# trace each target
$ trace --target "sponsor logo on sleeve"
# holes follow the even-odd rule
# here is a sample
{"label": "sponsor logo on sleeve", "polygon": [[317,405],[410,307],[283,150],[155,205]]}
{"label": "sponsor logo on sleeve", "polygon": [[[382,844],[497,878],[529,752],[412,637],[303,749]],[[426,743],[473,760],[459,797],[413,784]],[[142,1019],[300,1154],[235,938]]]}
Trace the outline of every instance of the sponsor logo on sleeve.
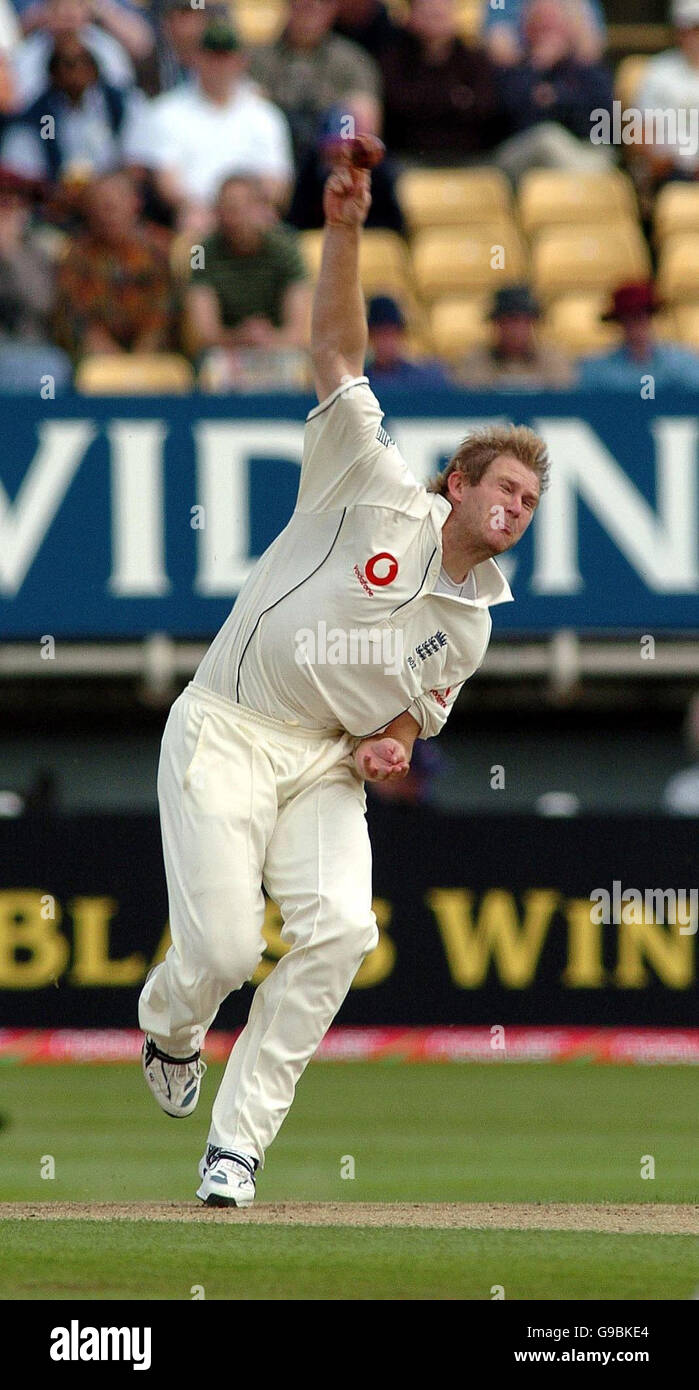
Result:
{"label": "sponsor logo on sleeve", "polygon": [[451,687],[447,687],[443,692],[432,688],[429,693],[441,707],[446,708],[448,707],[448,698],[451,692]]}

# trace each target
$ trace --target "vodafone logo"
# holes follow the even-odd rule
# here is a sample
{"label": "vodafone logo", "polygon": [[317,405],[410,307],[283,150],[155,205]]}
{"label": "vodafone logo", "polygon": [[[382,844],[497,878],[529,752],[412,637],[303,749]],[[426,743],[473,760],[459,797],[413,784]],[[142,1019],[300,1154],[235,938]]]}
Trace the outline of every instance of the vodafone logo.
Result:
{"label": "vodafone logo", "polygon": [[381,552],[369,559],[365,568],[366,577],[370,583],[378,587],[383,587],[389,585],[396,579],[399,567],[396,558],[388,552]]}

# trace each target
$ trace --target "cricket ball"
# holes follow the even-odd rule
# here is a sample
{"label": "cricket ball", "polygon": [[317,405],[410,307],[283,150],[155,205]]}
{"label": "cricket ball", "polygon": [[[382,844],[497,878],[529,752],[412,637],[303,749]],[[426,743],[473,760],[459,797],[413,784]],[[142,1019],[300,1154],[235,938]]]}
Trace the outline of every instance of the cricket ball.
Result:
{"label": "cricket ball", "polygon": [[386,152],[385,146],[379,138],[370,134],[363,134],[348,138],[341,138],[333,141],[329,151],[332,163],[345,163],[354,168],[372,170],[383,160]]}

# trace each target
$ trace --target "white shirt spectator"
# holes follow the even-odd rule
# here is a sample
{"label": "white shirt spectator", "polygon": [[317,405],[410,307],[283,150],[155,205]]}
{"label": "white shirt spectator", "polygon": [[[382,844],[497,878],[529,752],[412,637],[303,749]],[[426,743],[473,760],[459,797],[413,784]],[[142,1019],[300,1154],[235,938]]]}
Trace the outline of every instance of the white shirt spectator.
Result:
{"label": "white shirt spectator", "polygon": [[[62,157],[61,176],[72,168],[88,170],[94,176],[120,166],[124,161],[124,133],[137,124],[147,103],[143,93],[137,90],[126,94],[126,109],[121,134],[113,131],[105,98],[99,86],[95,84],[86,91],[79,107],[70,107],[66,101],[61,119],[60,144]],[[29,126],[17,125],[9,129],[0,143],[0,162],[26,178],[44,179],[50,177],[50,168],[46,156],[46,144]]]}
{"label": "white shirt spectator", "polygon": [[21,39],[21,32],[11,0],[0,0],[0,54],[6,54],[15,48]]}
{"label": "white shirt spectator", "polygon": [[175,174],[185,196],[192,201],[205,204],[213,202],[223,178],[232,171],[283,180],[293,180],[294,169],[289,128],[283,113],[273,104],[259,95],[251,83],[242,83],[225,105],[212,102],[196,83],[192,82],[154,99],[144,119],[132,125],[126,137],[127,156],[132,163]]}
{"label": "white shirt spectator", "polygon": [[[18,108],[22,109],[32,104],[49,85],[48,67],[54,44],[53,38],[46,32],[37,32],[27,37],[14,51],[11,56]],[[90,24],[80,31],[81,41],[93,56],[98,66],[100,77],[108,84],[119,89],[129,88],[135,84],[135,71],[130,58],[120,43],[97,26]]]}
{"label": "white shirt spectator", "polygon": [[675,49],[649,59],[637,100],[640,111],[649,110],[687,112],[678,122],[677,130],[679,138],[676,143],[667,142],[664,148],[668,154],[674,156],[677,166],[689,170],[699,168],[699,151],[696,143],[697,137],[696,126],[699,103],[699,69],[691,64],[681,50]]}

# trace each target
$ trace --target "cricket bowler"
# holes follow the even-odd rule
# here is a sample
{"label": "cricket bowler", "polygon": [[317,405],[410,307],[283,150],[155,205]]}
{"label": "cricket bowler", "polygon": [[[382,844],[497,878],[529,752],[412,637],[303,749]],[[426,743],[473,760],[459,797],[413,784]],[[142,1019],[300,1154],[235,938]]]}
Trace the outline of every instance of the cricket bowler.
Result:
{"label": "cricket bowler", "polygon": [[[531,522],[549,471],[546,446],[530,429],[512,426],[470,436],[429,489],[416,481],[382,424],[382,411],[363,374],[367,342],[366,312],[359,276],[360,237],[370,206],[370,172],[340,161],[326,183],[324,246],[312,320],[312,362],[319,405],[308,415],[297,503],[290,522],[257,563],[189,686],[174,703],[163,735],[158,790],[173,945],[145,982],[139,1005],[145,1079],[159,1105],[171,1117],[190,1116],[200,1096],[202,1042],[224,998],[250,980],[264,951],[265,890],[280,908],[287,951],[255,991],[246,1026],[233,1047],[215,1102],[197,1196],[208,1205],[250,1206],[255,1196],[256,1174],[291,1105],[297,1082],[337,1013],[362,961],[377,944],[364,783],[406,776],[415,739],[439,735],[462,685],[483,662],[491,631],[490,607],[513,599],[495,558],[517,544]],[[354,662],[323,661],[308,635],[320,626],[366,640],[346,647]]]}

